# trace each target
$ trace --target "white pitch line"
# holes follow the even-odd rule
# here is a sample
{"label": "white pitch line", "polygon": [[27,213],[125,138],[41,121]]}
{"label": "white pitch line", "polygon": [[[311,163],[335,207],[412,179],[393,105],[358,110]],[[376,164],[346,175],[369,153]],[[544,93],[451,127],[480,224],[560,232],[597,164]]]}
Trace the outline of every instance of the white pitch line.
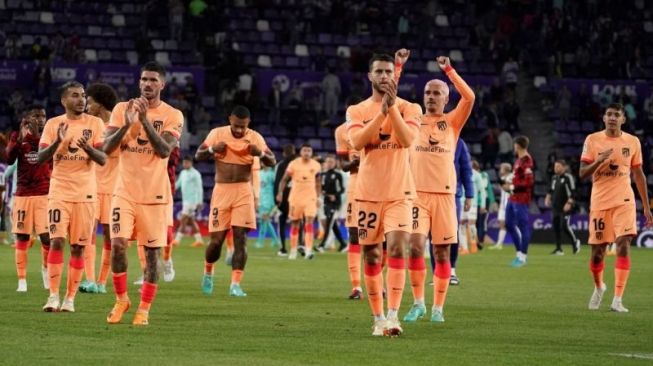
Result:
{"label": "white pitch line", "polygon": [[625,353],[611,353],[608,355],[618,356],[622,357],[640,359],[653,360],[653,354],[641,354],[631,353],[633,354]]}

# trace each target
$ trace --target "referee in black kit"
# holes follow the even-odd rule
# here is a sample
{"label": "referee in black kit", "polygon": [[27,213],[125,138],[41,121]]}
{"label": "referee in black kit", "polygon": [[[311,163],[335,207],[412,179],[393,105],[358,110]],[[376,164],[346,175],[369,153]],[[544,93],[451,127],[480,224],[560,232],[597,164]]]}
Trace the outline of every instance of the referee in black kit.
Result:
{"label": "referee in black kit", "polygon": [[344,241],[337,223],[334,223],[337,213],[340,208],[342,202],[341,197],[345,190],[344,187],[342,174],[336,170],[336,159],[334,155],[328,154],[325,160],[325,171],[321,173],[321,181],[323,200],[323,207],[327,222],[325,229],[325,233],[321,243],[316,247],[319,252],[324,252],[327,239],[331,230],[340,244],[339,251],[342,251],[347,248],[347,243]]}
{"label": "referee in black kit", "polygon": [[555,161],[554,168],[554,174],[551,180],[551,184],[549,192],[545,198],[545,205],[552,208],[552,217],[554,233],[555,233],[556,246],[555,250],[550,254],[555,255],[564,255],[561,244],[561,231],[563,231],[570,237],[574,255],[580,251],[580,241],[576,236],[571,227],[569,222],[572,209],[574,206],[574,198],[576,187],[573,176],[568,171],[568,165],[564,160],[560,159]]}

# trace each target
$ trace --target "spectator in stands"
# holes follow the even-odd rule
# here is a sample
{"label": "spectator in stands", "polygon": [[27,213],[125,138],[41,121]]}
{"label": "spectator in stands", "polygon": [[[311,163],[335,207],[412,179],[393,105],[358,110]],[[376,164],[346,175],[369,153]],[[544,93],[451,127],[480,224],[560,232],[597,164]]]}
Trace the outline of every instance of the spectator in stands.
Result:
{"label": "spectator in stands", "polygon": [[287,94],[284,104],[284,121],[292,136],[295,137],[297,130],[301,123],[300,119],[304,109],[304,96],[301,84],[298,80],[294,80],[292,89]]}
{"label": "spectator in stands", "polygon": [[341,85],[340,80],[337,75],[333,71],[330,67],[327,74],[323,79],[321,85],[321,90],[324,102],[326,115],[329,122],[333,122],[334,118],[338,111],[339,98],[341,93]]}
{"label": "spectator in stands", "polygon": [[10,34],[5,40],[4,46],[5,50],[5,55],[7,59],[18,59],[21,57],[22,41],[16,34]]}
{"label": "spectator in stands", "polygon": [[398,21],[397,28],[400,39],[400,41],[402,44],[406,42],[409,36],[410,26],[409,14],[409,10],[405,8],[403,12],[400,16]]}
{"label": "spectator in stands", "polygon": [[560,118],[563,121],[569,121],[570,117],[571,103],[572,95],[567,86],[563,86],[559,91],[557,95],[557,102]]}
{"label": "spectator in stands", "polygon": [[494,165],[496,161],[499,151],[498,137],[499,135],[499,129],[495,127],[488,129],[482,141],[482,165],[480,168],[481,170],[490,169],[494,169]]}
{"label": "spectator in stands", "polygon": [[644,101],[643,106],[643,111],[645,115],[646,120],[645,127],[645,133],[649,133],[653,132],[653,93]]}
{"label": "spectator in stands", "polygon": [[269,116],[268,120],[272,128],[276,127],[281,121],[282,94],[280,88],[281,88],[279,80],[274,80],[272,86],[268,95],[268,100]]}
{"label": "spectator in stands", "polygon": [[176,40],[178,42],[182,41],[183,31],[183,24],[185,8],[183,2],[180,0],[169,0],[168,5],[169,12],[170,32],[170,39]]}
{"label": "spectator in stands", "polygon": [[39,105],[47,106],[48,102],[52,76],[51,75],[50,66],[46,60],[41,60],[38,65],[35,69],[34,74],[34,80],[33,99],[38,101]]}
{"label": "spectator in stands", "polygon": [[31,58],[34,60],[45,60],[49,59],[50,55],[50,50],[46,43],[45,45],[41,37],[37,37],[34,43],[31,48]]}
{"label": "spectator in stands", "polygon": [[520,131],[519,123],[520,107],[516,101],[516,97],[514,92],[508,92],[507,95],[506,100],[502,108],[502,116],[506,123],[506,129],[513,132]]}
{"label": "spectator in stands", "polygon": [[62,59],[66,45],[66,41],[61,31],[58,31],[55,36],[50,39],[50,43],[49,47],[51,51],[51,59],[54,61],[58,61]]}
{"label": "spectator in stands", "polygon": [[318,47],[316,50],[316,54],[315,55],[311,55],[311,68],[313,71],[320,72],[324,72],[327,68],[327,60],[325,56],[324,55],[322,47]]}
{"label": "spectator in stands", "polygon": [[513,140],[510,132],[506,130],[502,130],[498,135],[499,153],[499,159],[500,163],[508,163],[512,164],[513,158]]}
{"label": "spectator in stands", "polygon": [[185,84],[183,88],[183,92],[186,100],[191,106],[195,106],[198,102],[198,93],[193,76],[189,75],[185,77]]}
{"label": "spectator in stands", "polygon": [[505,85],[510,89],[514,91],[516,87],[518,80],[519,64],[512,58],[514,57],[509,57],[507,61],[503,65],[502,70],[502,74]]}
{"label": "spectator in stands", "polygon": [[[281,245],[278,255],[281,256],[288,256],[285,246],[286,242],[287,223],[289,211],[288,196],[289,198],[290,188],[288,184],[284,189],[281,202],[276,205],[280,211],[279,222],[279,230]],[[276,197],[278,193],[278,188],[282,178],[285,173],[289,163],[296,158],[296,151],[295,146],[291,144],[283,145],[283,154],[282,152],[283,159],[277,164],[274,184],[274,197]]]}
{"label": "spectator in stands", "polygon": [[120,101],[127,101],[129,98],[129,90],[125,82],[125,81],[124,77],[120,79],[120,83],[118,85],[116,89],[117,94]]}
{"label": "spectator in stands", "polygon": [[233,109],[234,103],[237,91],[236,86],[236,82],[232,81],[228,81],[225,86],[222,90],[219,101],[223,109],[229,111]]}

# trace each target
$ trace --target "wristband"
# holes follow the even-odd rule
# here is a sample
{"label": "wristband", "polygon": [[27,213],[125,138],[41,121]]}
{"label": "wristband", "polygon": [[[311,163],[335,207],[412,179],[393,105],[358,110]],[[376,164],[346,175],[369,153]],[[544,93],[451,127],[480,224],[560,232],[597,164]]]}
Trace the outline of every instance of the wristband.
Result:
{"label": "wristband", "polygon": [[447,65],[443,70],[445,73],[449,73],[452,70],[454,70],[452,66],[451,65]]}
{"label": "wristband", "polygon": [[209,146],[208,148],[208,152],[212,154],[214,154],[214,151],[212,146]]}

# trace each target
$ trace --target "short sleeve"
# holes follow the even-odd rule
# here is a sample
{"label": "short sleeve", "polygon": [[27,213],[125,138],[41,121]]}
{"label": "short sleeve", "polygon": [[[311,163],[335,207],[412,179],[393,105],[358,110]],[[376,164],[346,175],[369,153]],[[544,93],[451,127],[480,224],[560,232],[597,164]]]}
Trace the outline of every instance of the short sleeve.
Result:
{"label": "short sleeve", "polygon": [[256,136],[256,144],[259,149],[264,152],[268,151],[269,149],[263,137],[260,133],[257,133]]}
{"label": "short sleeve", "polygon": [[581,157],[581,162],[589,164],[593,163],[595,159],[594,154],[592,143],[590,136],[588,136],[585,141],[584,143],[582,152]]}
{"label": "short sleeve", "polygon": [[43,147],[44,148],[50,146],[56,138],[56,134],[54,125],[56,124],[55,119],[51,119],[46,122],[44,129],[39,142],[39,147]]}
{"label": "short sleeve", "polygon": [[286,169],[286,174],[291,177],[294,173],[295,169],[295,160],[293,160],[293,161],[289,163]]}
{"label": "short sleeve", "polygon": [[636,168],[641,166],[643,162],[641,148],[641,143],[638,138],[633,138],[634,141],[632,146],[634,151],[633,152],[631,162],[631,166],[632,168]]}
{"label": "short sleeve", "polygon": [[339,155],[347,155],[349,151],[348,148],[346,138],[345,128],[343,126],[336,128],[335,135],[335,142],[336,154]]}
{"label": "short sleeve", "polygon": [[421,122],[422,114],[422,110],[420,105],[415,103],[408,103],[403,112],[404,120],[406,123],[416,128],[419,128]]}
{"label": "short sleeve", "polygon": [[202,144],[203,147],[209,147],[215,145],[217,141],[218,129],[214,129],[209,132],[209,133]]}
{"label": "short sleeve", "polygon": [[364,126],[364,124],[359,114],[356,106],[351,106],[347,108],[346,113],[346,121],[347,131],[351,130],[353,128],[360,128]]}
{"label": "short sleeve", "polygon": [[124,117],[124,114],[126,106],[126,102],[122,102],[117,104],[112,111],[109,123],[109,127],[112,127],[119,128],[125,125]]}
{"label": "short sleeve", "polygon": [[176,138],[179,139],[182,133],[183,129],[184,120],[183,113],[180,111],[175,109],[171,116],[166,121],[164,127],[163,132],[167,132],[171,134]]}
{"label": "short sleeve", "polygon": [[104,137],[105,129],[106,129],[103,122],[99,119],[95,119],[95,123],[96,125],[94,129],[95,131],[93,135],[93,140],[91,144],[93,147],[97,148],[101,148],[104,142]]}

